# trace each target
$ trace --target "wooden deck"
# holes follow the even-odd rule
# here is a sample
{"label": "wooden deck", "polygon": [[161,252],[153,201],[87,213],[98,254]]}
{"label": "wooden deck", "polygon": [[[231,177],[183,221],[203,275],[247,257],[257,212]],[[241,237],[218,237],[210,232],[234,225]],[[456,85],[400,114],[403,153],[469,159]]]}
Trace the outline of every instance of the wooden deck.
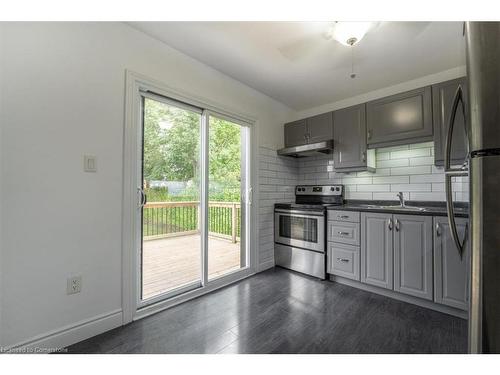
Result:
{"label": "wooden deck", "polygon": [[[149,298],[185,284],[200,280],[201,274],[201,263],[200,240],[199,233],[190,235],[143,241],[143,299]],[[227,240],[209,237],[208,251],[209,255],[209,279],[216,277],[240,268],[240,243],[233,243]]]}

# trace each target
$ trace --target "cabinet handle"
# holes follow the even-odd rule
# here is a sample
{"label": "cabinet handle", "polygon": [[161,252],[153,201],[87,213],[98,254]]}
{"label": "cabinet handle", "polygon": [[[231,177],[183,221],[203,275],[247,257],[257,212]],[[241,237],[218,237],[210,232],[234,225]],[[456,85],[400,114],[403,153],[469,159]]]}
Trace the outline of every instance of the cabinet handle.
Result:
{"label": "cabinet handle", "polygon": [[343,258],[337,258],[337,261],[340,262],[345,263],[349,262],[349,259]]}
{"label": "cabinet handle", "polygon": [[362,153],[362,161],[365,162],[366,162],[366,151]]}
{"label": "cabinet handle", "polygon": [[350,217],[347,215],[337,215],[337,219],[347,219]]}
{"label": "cabinet handle", "polygon": [[436,223],[436,228],[435,226],[436,231],[436,235],[439,236],[441,235],[440,226],[440,224],[438,223]]}
{"label": "cabinet handle", "polygon": [[351,234],[348,232],[338,231],[338,234],[342,236]]}
{"label": "cabinet handle", "polygon": [[393,228],[393,223],[392,219],[388,219],[388,228],[391,232]]}
{"label": "cabinet handle", "polygon": [[399,231],[400,229],[400,224],[399,220],[396,219],[395,222],[395,227],[396,231]]}
{"label": "cabinet handle", "polygon": [[369,139],[373,138],[372,137],[372,130],[368,130],[367,137]]}

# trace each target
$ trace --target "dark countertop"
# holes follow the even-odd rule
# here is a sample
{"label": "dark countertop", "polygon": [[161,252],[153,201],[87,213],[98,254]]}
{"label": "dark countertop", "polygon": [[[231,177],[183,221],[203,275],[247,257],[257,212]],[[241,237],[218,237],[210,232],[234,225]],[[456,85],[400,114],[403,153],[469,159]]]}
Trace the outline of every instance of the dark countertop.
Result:
{"label": "dark countertop", "polygon": [[[362,211],[402,214],[436,216],[447,216],[446,203],[444,202],[416,201],[406,201],[406,206],[418,208],[421,209],[402,209],[395,207],[379,207],[382,206],[399,206],[399,201],[385,201],[363,200],[345,200],[343,205],[337,206],[328,206],[329,210]],[[468,218],[468,203],[464,202],[456,202],[454,205],[456,217]]]}

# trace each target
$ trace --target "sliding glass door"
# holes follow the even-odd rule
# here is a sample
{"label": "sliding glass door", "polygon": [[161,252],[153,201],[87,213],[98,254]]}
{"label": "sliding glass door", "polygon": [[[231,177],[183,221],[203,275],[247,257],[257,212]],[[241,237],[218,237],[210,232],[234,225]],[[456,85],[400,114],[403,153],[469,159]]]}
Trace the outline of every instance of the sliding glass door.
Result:
{"label": "sliding glass door", "polygon": [[238,270],[246,266],[245,235],[244,226],[242,220],[245,216],[245,205],[242,199],[245,195],[246,179],[246,139],[247,129],[231,120],[215,115],[209,115],[209,129],[208,166],[209,173],[208,190],[209,199],[208,210],[208,279],[210,280]]}
{"label": "sliding glass door", "polygon": [[201,286],[202,276],[202,254],[200,230],[200,140],[202,114],[200,110],[158,97],[150,95],[143,97],[142,187],[144,199],[142,210],[142,288],[141,292],[143,301],[159,295],[183,292]]}
{"label": "sliding glass door", "polygon": [[249,127],[229,117],[148,92],[141,94],[141,138],[140,182],[138,189],[141,199],[140,215],[141,223],[140,268],[140,305],[170,298],[198,288],[204,288],[214,281],[237,273],[248,266],[248,255],[246,250],[249,179],[248,157]]}

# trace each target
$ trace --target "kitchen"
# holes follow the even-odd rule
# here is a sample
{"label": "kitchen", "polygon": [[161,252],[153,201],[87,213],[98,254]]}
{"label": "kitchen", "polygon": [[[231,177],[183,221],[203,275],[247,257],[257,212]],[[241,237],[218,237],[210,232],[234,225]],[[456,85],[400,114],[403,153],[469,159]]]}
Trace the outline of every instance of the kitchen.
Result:
{"label": "kitchen", "polygon": [[[451,185],[450,196],[454,201],[452,215],[456,222],[460,251],[454,243],[445,203],[438,200],[444,196],[445,184],[444,163],[447,153],[452,163],[465,172],[467,166],[466,122],[462,112],[455,118],[453,136],[450,150],[446,150],[446,137],[449,131],[448,119],[452,111],[454,95],[458,88],[466,88],[466,78],[459,78],[354,106],[319,115],[284,125],[285,148],[277,151],[277,155],[296,157],[299,168],[307,170],[295,190],[296,204],[275,204],[275,264],[321,278],[347,284],[462,317],[467,317],[470,258],[470,245],[466,237],[468,230],[468,179],[459,175]],[[315,215],[324,211],[326,205],[325,220],[315,219]],[[325,186],[308,186],[310,182],[317,183],[325,181]]]}

